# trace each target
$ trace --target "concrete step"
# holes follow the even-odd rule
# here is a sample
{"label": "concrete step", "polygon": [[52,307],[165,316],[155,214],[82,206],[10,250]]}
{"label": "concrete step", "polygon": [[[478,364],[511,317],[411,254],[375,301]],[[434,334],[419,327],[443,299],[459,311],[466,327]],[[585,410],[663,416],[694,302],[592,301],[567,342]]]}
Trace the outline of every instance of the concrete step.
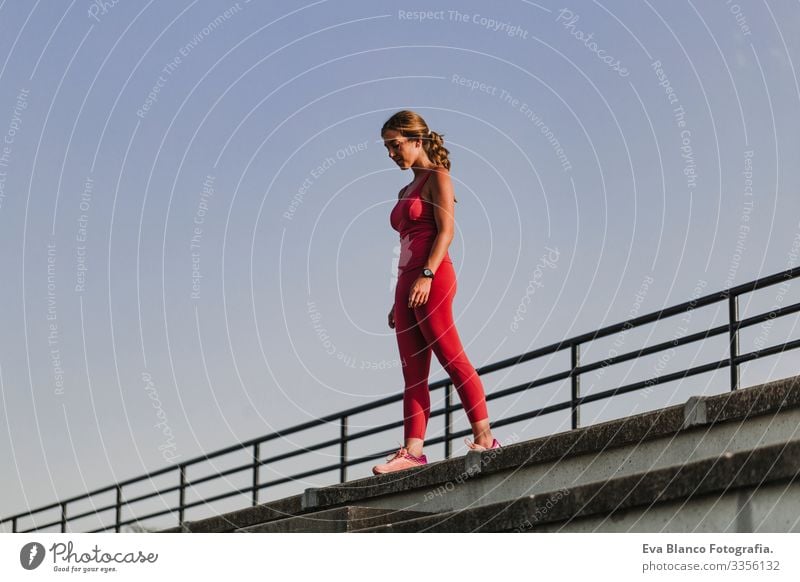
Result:
{"label": "concrete step", "polygon": [[198,521],[186,522],[183,527],[164,531],[205,532],[235,531],[266,523],[348,507],[441,514],[500,504],[516,506],[542,501],[540,495],[590,486],[633,475],[648,474],[706,460],[711,460],[772,445],[782,445],[800,438],[800,377],[792,377],[729,393],[705,397],[693,397],[683,404],[531,440],[507,445],[500,449],[478,452],[387,475],[373,476],[327,487],[307,489],[303,494]]}
{"label": "concrete step", "polygon": [[175,527],[163,530],[162,533],[214,533],[231,532],[251,526],[306,513],[302,508],[301,503],[302,495],[296,495],[271,502],[195,521],[185,521],[182,527]]}
{"label": "concrete step", "polygon": [[795,377],[729,393],[701,398],[694,397],[684,404],[511,445],[498,449],[467,455],[392,474],[366,478],[328,487],[307,489],[301,501],[304,511],[314,511],[344,505],[350,505],[440,513],[524,498],[536,493],[557,491],[634,474],[665,468],[800,438],[800,379]]}
{"label": "concrete step", "polygon": [[722,455],[718,457],[583,485],[521,497],[514,500],[433,515],[361,530],[370,533],[429,532],[659,532],[800,532],[800,439],[791,442]]}
{"label": "concrete step", "polygon": [[236,530],[237,532],[252,533],[332,533],[347,532],[389,524],[421,517],[428,515],[421,512],[388,510],[367,507],[349,506],[336,508],[308,514],[276,520]]}

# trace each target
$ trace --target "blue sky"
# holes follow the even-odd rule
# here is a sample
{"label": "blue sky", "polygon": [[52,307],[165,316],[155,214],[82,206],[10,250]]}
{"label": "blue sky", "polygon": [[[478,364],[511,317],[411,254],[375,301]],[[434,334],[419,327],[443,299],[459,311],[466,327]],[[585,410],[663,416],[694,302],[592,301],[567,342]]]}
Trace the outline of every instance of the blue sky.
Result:
{"label": "blue sky", "polygon": [[[800,235],[798,81],[800,9],[794,4],[757,2],[405,2],[51,2],[0,3],[0,134],[0,231],[4,284],[0,289],[0,386],[3,398],[0,462],[5,469],[0,514],[5,516],[403,390],[395,339],[385,320],[393,299],[393,264],[398,240],[387,219],[399,189],[412,179],[388,160],[378,130],[398,109],[416,109],[446,139],[457,198],[457,232],[450,251],[459,277],[454,309],[463,343],[477,366],[795,266]],[[683,401],[691,394],[723,392],[727,370],[584,409],[585,424]],[[564,399],[564,386],[489,404],[497,419]],[[583,380],[587,391],[654,375],[657,357]],[[657,370],[662,373],[726,356],[723,342],[681,349]],[[564,357],[485,378],[488,392],[565,367]],[[795,319],[743,334],[742,352],[796,336]],[[744,384],[795,374],[791,354],[743,368]],[[566,429],[564,415],[498,430],[501,440],[518,440]],[[743,316],[797,299],[796,285],[743,298]],[[626,350],[682,333],[675,321],[624,337]],[[325,452],[269,469],[275,477],[334,460]],[[355,454],[392,448],[402,436],[398,430],[352,446]],[[275,444],[278,453],[338,434],[333,427]],[[714,308],[692,313],[691,331],[724,321],[725,311]],[[352,420],[354,429],[399,419],[400,407]],[[334,479],[331,474],[277,488],[266,497],[285,495]],[[605,358],[615,339],[586,346],[586,362]],[[211,508],[219,511],[242,505],[234,500]],[[444,377],[435,361],[431,379]]]}

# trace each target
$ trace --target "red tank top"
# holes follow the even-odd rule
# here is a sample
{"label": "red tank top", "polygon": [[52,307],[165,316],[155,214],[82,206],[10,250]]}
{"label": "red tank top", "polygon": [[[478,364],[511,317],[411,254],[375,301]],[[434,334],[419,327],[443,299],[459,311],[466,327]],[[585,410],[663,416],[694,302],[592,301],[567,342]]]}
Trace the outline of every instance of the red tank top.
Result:
{"label": "red tank top", "polygon": [[[400,240],[401,246],[398,264],[399,274],[412,269],[421,269],[428,260],[435,239],[438,233],[438,229],[434,214],[434,204],[420,197],[421,189],[430,175],[429,171],[424,176],[416,190],[398,200],[390,215],[391,226],[400,233]],[[448,252],[442,262],[452,263]]]}

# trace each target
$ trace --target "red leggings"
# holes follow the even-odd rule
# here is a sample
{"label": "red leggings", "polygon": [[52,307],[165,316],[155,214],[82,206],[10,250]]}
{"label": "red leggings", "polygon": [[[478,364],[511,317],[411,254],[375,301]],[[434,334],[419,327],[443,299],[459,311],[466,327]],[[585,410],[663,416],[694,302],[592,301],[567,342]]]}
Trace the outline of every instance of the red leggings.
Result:
{"label": "red leggings", "polygon": [[408,307],[409,292],[422,269],[412,269],[400,275],[395,291],[395,306],[394,313],[396,334],[405,383],[404,400],[404,428],[405,438],[424,438],[430,413],[430,400],[428,380],[432,350],[454,384],[470,423],[488,418],[488,414],[482,382],[464,352],[452,315],[452,303],[457,286],[453,265],[449,262],[442,262],[436,272],[427,302],[414,309]]}

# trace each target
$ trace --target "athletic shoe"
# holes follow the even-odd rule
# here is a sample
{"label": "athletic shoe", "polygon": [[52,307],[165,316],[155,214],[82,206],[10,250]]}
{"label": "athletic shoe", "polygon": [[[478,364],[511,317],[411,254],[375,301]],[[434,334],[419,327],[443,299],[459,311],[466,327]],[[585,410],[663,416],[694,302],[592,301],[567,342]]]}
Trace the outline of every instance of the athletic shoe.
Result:
{"label": "athletic shoe", "polygon": [[411,455],[406,448],[402,447],[393,455],[387,458],[388,463],[374,466],[372,470],[375,475],[384,474],[409,468],[422,466],[427,464],[427,459],[424,454],[419,457]]}
{"label": "athletic shoe", "polygon": [[[485,451],[489,449],[480,445],[465,438],[465,442],[467,446],[470,450],[479,451]],[[490,449],[496,449],[501,448],[500,443],[494,438],[492,445]]]}

